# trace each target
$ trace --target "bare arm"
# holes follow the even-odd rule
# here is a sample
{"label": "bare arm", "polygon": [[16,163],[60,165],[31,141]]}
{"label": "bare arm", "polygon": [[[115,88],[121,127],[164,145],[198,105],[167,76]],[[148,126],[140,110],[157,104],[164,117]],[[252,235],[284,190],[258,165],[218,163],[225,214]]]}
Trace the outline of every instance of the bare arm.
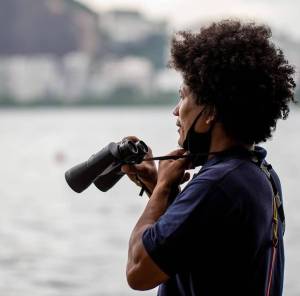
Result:
{"label": "bare arm", "polygon": [[134,289],[145,290],[153,288],[168,279],[168,275],[161,271],[148,254],[143,245],[142,240],[143,232],[149,227],[154,224],[167,208],[170,191],[162,186],[157,186],[154,190],[144,211],[133,230],[130,239],[129,244],[127,268],[126,272],[128,284]]}
{"label": "bare arm", "polygon": [[[126,270],[128,283],[133,289],[142,290],[151,289],[164,282],[169,278],[167,274],[163,272],[151,258],[145,249],[142,240],[142,236],[145,230],[152,225],[163,215],[167,208],[170,195],[172,194],[172,188],[177,188],[181,182],[185,175],[184,172],[187,166],[187,160],[184,159],[174,161],[172,160],[160,162],[158,173],[157,183],[143,213],[139,219],[132,232],[129,243],[127,270]],[[183,154],[183,150],[177,150],[171,153],[174,155]]]}

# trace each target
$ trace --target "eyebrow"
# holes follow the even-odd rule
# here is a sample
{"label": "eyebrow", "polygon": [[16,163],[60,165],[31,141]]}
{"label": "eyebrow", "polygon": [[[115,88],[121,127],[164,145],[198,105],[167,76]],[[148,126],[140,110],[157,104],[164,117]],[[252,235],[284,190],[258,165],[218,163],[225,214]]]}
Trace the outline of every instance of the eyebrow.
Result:
{"label": "eyebrow", "polygon": [[189,93],[189,91],[188,91],[186,86],[184,85],[179,89],[182,91],[183,95],[187,96]]}

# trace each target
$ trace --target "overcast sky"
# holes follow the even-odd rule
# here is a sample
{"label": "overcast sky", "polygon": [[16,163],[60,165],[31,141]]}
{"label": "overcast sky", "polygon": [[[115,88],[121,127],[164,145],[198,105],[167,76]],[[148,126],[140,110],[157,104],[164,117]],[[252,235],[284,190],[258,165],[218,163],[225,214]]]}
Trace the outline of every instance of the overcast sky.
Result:
{"label": "overcast sky", "polygon": [[204,20],[212,20],[231,17],[241,17],[253,20],[258,20],[262,22],[266,22],[280,30],[289,34],[300,40],[300,1],[298,0],[209,0],[80,0],[99,11],[115,8],[132,8],[141,10],[144,13],[155,18],[165,18],[169,20],[175,28],[185,27],[190,23],[202,22]]}

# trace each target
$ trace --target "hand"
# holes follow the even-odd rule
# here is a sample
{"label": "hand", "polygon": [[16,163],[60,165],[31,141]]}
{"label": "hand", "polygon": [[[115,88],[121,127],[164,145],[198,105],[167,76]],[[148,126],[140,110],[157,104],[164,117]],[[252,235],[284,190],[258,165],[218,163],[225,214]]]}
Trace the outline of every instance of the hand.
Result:
{"label": "hand", "polygon": [[[186,158],[181,158],[183,159],[173,160],[164,160],[159,162],[158,176],[157,185],[161,185],[170,189],[178,187],[179,185],[189,180],[190,176],[189,172],[185,172],[185,170],[189,169],[191,164],[190,165],[190,161]],[[167,155],[174,155],[178,156],[183,155],[187,152],[183,149],[178,149],[174,151],[173,151]]]}
{"label": "hand", "polygon": [[[131,165],[126,164],[121,167],[122,172],[126,174],[129,178],[132,181],[137,185],[141,187],[141,182],[140,184],[139,179],[145,185],[149,192],[151,194],[157,183],[157,169],[154,161],[146,161],[139,164]],[[140,139],[134,136],[129,136],[124,139],[132,140],[130,141],[136,142]],[[148,148],[148,153],[146,154],[146,158],[151,158],[153,157],[151,148],[149,146]]]}

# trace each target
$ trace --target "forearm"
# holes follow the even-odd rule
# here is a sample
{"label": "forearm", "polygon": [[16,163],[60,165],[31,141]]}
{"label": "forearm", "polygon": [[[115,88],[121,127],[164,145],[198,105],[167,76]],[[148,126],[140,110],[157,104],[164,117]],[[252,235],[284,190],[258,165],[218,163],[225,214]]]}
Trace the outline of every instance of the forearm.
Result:
{"label": "forearm", "polygon": [[171,193],[171,189],[167,188],[162,185],[159,185],[154,188],[152,195],[150,197],[146,207],[143,213],[136,224],[131,234],[129,245],[129,251],[141,237],[145,229],[153,225],[166,210],[168,206],[169,197]]}
{"label": "forearm", "polygon": [[169,199],[171,193],[171,189],[167,187],[162,185],[155,186],[155,188],[151,196],[145,209],[134,228],[131,235],[129,243],[128,258],[128,268],[130,269],[134,264],[138,264],[142,258],[143,254],[142,237],[144,231],[158,220],[161,215],[163,215],[167,208]]}
{"label": "forearm", "polygon": [[[168,195],[168,205],[170,205],[170,204],[174,199],[181,191],[181,187],[179,185],[177,186],[176,186],[170,189],[170,191]],[[156,186],[151,187],[151,190],[147,189],[149,188],[144,188],[145,191],[148,197],[150,198],[153,194],[155,187]]]}
{"label": "forearm", "polygon": [[[145,209],[134,228],[130,237],[128,254],[127,273],[127,280],[130,286],[134,289],[142,290],[153,288],[162,283],[168,280],[169,276],[159,267],[144,247],[142,237],[145,230],[157,222],[159,218],[163,215],[175,196],[179,193],[180,189],[178,185],[184,180],[185,170],[187,166],[186,159],[180,160],[166,160],[160,162],[157,178],[157,184],[152,193]],[[183,155],[184,150],[180,149],[173,152],[169,155]]]}

